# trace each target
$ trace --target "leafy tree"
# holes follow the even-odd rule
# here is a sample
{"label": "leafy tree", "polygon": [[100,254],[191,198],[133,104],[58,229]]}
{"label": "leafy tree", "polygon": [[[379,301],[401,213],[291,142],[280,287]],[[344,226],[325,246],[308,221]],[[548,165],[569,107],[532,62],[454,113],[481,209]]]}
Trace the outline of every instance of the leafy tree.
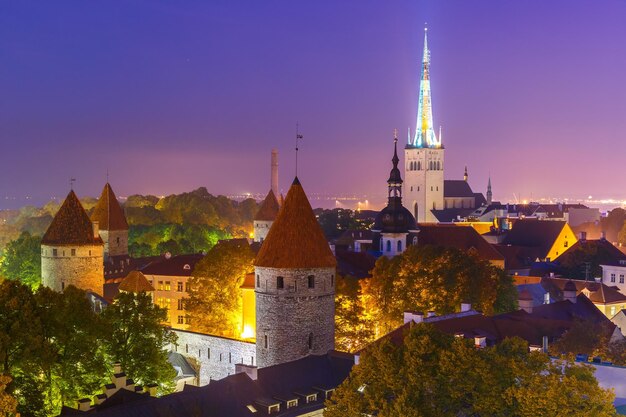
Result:
{"label": "leafy tree", "polygon": [[327,239],[332,239],[338,237],[343,232],[350,229],[356,229],[358,226],[353,210],[337,208],[330,210],[322,210],[317,213],[318,221]]}
{"label": "leafy tree", "polygon": [[0,417],[12,417],[16,415],[17,411],[17,400],[11,395],[7,393],[6,389],[8,385],[12,380],[10,376],[0,374]]}
{"label": "leafy tree", "polygon": [[191,319],[191,327],[196,331],[232,337],[239,337],[241,330],[242,309],[240,288],[246,275],[254,271],[253,265],[254,255],[247,242],[233,241],[223,241],[214,246],[201,261],[196,264],[190,282],[189,298],[186,302],[186,307]]}
{"label": "leafy tree", "polygon": [[33,236],[27,232],[23,232],[17,239],[9,243],[5,249],[4,255],[0,261],[0,274],[9,279],[19,281],[33,288],[37,288],[40,284],[41,280],[41,238],[37,236]]}
{"label": "leafy tree", "polygon": [[602,232],[604,231],[608,240],[613,242],[618,240],[618,235],[623,228],[626,221],[626,211],[622,208],[615,208],[609,212],[607,216],[601,219]]}
{"label": "leafy tree", "polygon": [[582,244],[568,250],[567,253],[560,262],[561,275],[575,279],[587,279],[584,266],[587,261],[590,265],[590,273],[589,278],[593,280],[594,277],[602,276],[602,269],[600,265],[613,261],[614,257],[614,253],[602,245],[586,244]]}
{"label": "leafy tree", "polygon": [[476,349],[469,339],[453,337],[439,332],[431,325],[422,323],[411,328],[400,346],[395,345],[387,338],[371,346],[361,355],[360,362],[327,402],[326,417],[376,415],[380,417],[481,416],[499,416],[526,417],[542,415],[559,416],[614,416],[613,395],[610,391],[601,389],[593,376],[593,368],[568,361],[553,362],[543,353],[529,352],[527,343],[518,338],[508,339],[494,347]]}
{"label": "leafy tree", "polygon": [[468,302],[476,309],[488,314],[510,311],[517,307],[517,293],[511,277],[498,268],[470,253],[466,253],[456,249],[431,246],[411,246],[401,255],[390,259],[383,257],[378,259],[371,278],[363,281],[363,297],[366,309],[377,325],[377,334],[383,334],[402,324],[403,312],[409,310],[434,311],[439,314],[447,314],[458,311],[461,303]]}
{"label": "leafy tree", "polygon": [[368,343],[373,340],[374,335],[371,319],[366,314],[361,301],[361,294],[359,280],[350,276],[343,277],[338,275],[336,281],[335,312],[335,340],[336,348],[342,351],[353,352],[357,351]]}
{"label": "leafy tree", "polygon": [[92,395],[107,382],[110,365],[103,346],[105,331],[101,318],[94,312],[85,292],[73,286],[68,286],[62,294],[41,286],[35,295],[43,330],[44,348],[41,352],[41,373],[44,377],[47,393],[46,397],[47,409],[57,413],[63,403],[73,403],[78,399]]}
{"label": "leafy tree", "polygon": [[174,386],[173,380],[176,374],[168,360],[167,346],[176,342],[176,335],[161,325],[167,319],[167,311],[152,303],[151,295],[144,293],[120,293],[112,304],[107,307],[101,315],[105,325],[110,330],[106,340],[105,348],[110,358],[114,361],[119,361],[126,374],[138,384],[145,385],[151,383],[159,384],[161,394],[173,392]]}

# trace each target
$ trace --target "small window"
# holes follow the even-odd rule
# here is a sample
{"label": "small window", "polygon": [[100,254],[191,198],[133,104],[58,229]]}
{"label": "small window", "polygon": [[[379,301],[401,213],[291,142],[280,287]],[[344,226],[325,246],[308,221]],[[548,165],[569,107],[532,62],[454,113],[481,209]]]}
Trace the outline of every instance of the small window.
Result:
{"label": "small window", "polygon": [[120,244],[120,239],[118,236],[116,239],[117,246],[121,245]]}
{"label": "small window", "polygon": [[190,316],[185,316],[185,324],[190,324],[191,322],[191,320]]}
{"label": "small window", "polygon": [[256,276],[256,287],[259,288],[260,286],[260,276],[258,273]]}
{"label": "small window", "polygon": [[284,278],[282,276],[278,276],[277,279],[277,289],[283,289],[284,287]]}
{"label": "small window", "polygon": [[391,241],[389,240],[387,240],[386,249],[387,252],[391,252]]}
{"label": "small window", "polygon": [[229,352],[229,363],[232,363],[232,354],[233,353]]}
{"label": "small window", "polygon": [[178,299],[177,302],[177,310],[184,310],[184,303],[183,299]]}
{"label": "small window", "polygon": [[61,286],[62,292],[64,290],[65,286],[65,282],[63,281],[61,282]]}
{"label": "small window", "polygon": [[264,348],[266,348],[267,350],[268,346],[268,336],[266,335],[264,335]]}
{"label": "small window", "polygon": [[57,249],[53,249],[53,255],[54,257],[58,256],[58,251]]}
{"label": "small window", "polygon": [[615,273],[611,273],[610,278],[611,282],[614,283],[616,278],[616,274]]}
{"label": "small window", "polygon": [[414,236],[413,239],[413,245],[417,245],[418,241],[418,237],[416,236]]}
{"label": "small window", "polygon": [[71,256],[76,256],[76,249],[72,248],[74,249],[71,249]]}
{"label": "small window", "polygon": [[620,284],[624,284],[625,280],[625,276],[622,274],[620,274],[619,278],[619,282]]}
{"label": "small window", "polygon": [[184,270],[190,270],[191,268],[189,264],[185,264],[183,267]]}
{"label": "small window", "polygon": [[165,281],[165,288],[163,288],[167,291],[170,291],[171,289],[171,282],[169,281]]}
{"label": "small window", "polygon": [[308,349],[311,350],[313,349],[313,333],[310,333],[308,337]]}
{"label": "small window", "polygon": [[210,348],[207,348],[207,358],[210,359],[211,357],[211,352]]}
{"label": "small window", "polygon": [[188,344],[186,344],[185,347],[186,354],[187,353],[189,352]]}
{"label": "small window", "polygon": [[92,252],[90,249],[89,251],[89,256],[93,255],[92,254]]}
{"label": "small window", "polygon": [[315,277],[312,275],[310,275],[306,278],[308,278],[308,288],[315,288]]}
{"label": "small window", "polygon": [[287,401],[287,406],[286,404],[287,409],[295,407],[297,407],[298,403],[298,402],[297,398],[296,400],[291,400]]}
{"label": "small window", "polygon": [[564,247],[567,248],[568,246],[568,241],[565,241],[564,243]]}
{"label": "small window", "polygon": [[178,324],[183,324],[184,322],[184,317],[182,316],[178,316],[177,321]]}
{"label": "small window", "polygon": [[220,353],[219,356],[219,360],[221,363],[222,359],[222,353]]}
{"label": "small window", "polygon": [[177,284],[177,291],[179,292],[183,292],[183,283],[182,281],[178,281]]}
{"label": "small window", "polygon": [[317,394],[309,394],[311,395],[307,395],[307,403],[313,402],[317,400]]}
{"label": "small window", "polygon": [[331,285],[334,285],[334,274],[331,274]]}

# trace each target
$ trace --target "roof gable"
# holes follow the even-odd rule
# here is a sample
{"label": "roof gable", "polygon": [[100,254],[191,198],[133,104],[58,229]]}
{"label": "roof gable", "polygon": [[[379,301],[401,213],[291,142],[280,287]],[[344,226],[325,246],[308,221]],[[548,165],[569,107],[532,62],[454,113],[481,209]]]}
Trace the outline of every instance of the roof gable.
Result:
{"label": "roof gable", "polygon": [[288,268],[336,267],[336,260],[331,251],[306,195],[297,177],[296,177],[288,192],[284,202],[261,247],[254,264],[260,267]]}
{"label": "roof gable", "polygon": [[42,244],[51,245],[85,245],[104,244],[99,236],[94,237],[93,225],[82,205],[72,189],[66,198],[48,228],[42,239]]}

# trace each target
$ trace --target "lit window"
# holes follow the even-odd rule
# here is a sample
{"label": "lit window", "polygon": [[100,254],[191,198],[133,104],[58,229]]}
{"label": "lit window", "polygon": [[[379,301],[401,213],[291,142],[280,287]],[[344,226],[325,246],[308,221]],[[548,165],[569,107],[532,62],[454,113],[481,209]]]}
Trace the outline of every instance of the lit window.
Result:
{"label": "lit window", "polygon": [[297,398],[296,400],[289,400],[287,403],[287,407],[288,409],[293,407],[297,407],[298,403],[298,402]]}
{"label": "lit window", "polygon": [[169,281],[165,281],[165,286],[164,290],[169,291],[171,290],[171,282]]}

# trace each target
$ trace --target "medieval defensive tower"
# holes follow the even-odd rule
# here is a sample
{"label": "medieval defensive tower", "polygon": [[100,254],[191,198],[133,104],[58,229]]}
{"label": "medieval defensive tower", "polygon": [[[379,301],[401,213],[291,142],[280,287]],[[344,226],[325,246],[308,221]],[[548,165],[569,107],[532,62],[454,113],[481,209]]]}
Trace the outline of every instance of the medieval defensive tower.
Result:
{"label": "medieval defensive tower", "polygon": [[103,266],[103,242],[99,235],[98,222],[92,223],[74,192],[70,191],[42,239],[41,246],[42,284],[57,291],[63,291],[69,284],[102,295],[104,279]]}
{"label": "medieval defensive tower", "polygon": [[129,227],[123,210],[118,201],[116,196],[109,183],[106,183],[98,201],[91,216],[91,221],[99,223],[99,234],[104,243],[104,258],[107,260],[112,257],[116,257],[120,256],[124,257],[128,257],[128,235]]}
{"label": "medieval defensive tower", "polygon": [[334,305],[336,262],[298,178],[296,177],[274,222],[255,260],[256,334],[256,353],[258,367],[264,367],[298,359],[311,354],[324,354],[334,348]]}

